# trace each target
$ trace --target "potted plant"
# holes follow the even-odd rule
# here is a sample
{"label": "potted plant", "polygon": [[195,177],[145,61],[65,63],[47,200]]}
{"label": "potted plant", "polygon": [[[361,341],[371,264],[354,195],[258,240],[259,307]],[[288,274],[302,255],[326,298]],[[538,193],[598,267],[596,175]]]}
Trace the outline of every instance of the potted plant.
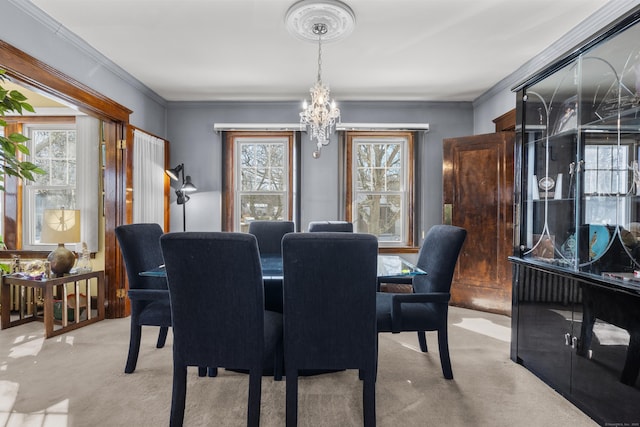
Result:
{"label": "potted plant", "polygon": [[[25,155],[29,155],[29,149],[24,143],[30,139],[19,133],[13,133],[9,135],[0,135],[0,191],[4,191],[4,181],[6,175],[13,176],[31,181],[34,181],[34,174],[43,174],[47,173],[31,162],[27,161],[21,161],[20,154]],[[8,90],[3,87],[2,83],[7,80],[5,70],[0,69],[0,126],[4,127],[8,126],[4,118],[9,113],[16,113],[22,115],[24,111],[34,112],[33,107],[25,101],[28,99],[17,90]]]}

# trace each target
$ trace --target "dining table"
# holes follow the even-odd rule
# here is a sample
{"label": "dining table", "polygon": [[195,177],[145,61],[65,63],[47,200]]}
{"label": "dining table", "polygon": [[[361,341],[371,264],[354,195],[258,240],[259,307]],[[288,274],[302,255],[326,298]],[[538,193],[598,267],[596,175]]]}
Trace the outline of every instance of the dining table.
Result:
{"label": "dining table", "polygon": [[[379,281],[384,281],[384,279],[389,279],[427,274],[428,273],[400,256],[394,255],[378,255],[377,270],[377,276]],[[282,257],[277,255],[264,255],[260,256],[263,280],[283,280],[283,266]],[[151,270],[145,271],[138,273],[142,276],[159,277],[167,277],[163,264]]]}
{"label": "dining table", "polygon": [[[260,255],[264,287],[264,291],[265,309],[268,310],[283,313],[283,264],[282,257],[278,255]],[[393,281],[393,279],[404,278],[410,278],[414,276],[428,274],[426,272],[402,257],[397,255],[378,255],[377,264],[377,273],[378,283],[385,283],[385,280]],[[151,270],[145,271],[138,273],[142,276],[157,277],[166,277],[166,272],[163,264]]]}

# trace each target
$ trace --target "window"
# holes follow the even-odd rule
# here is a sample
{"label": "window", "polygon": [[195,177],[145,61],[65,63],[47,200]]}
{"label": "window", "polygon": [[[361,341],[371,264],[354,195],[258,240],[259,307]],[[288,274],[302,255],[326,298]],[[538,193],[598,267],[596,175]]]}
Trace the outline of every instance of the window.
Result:
{"label": "window", "polygon": [[412,209],[414,198],[413,194],[414,146],[413,134],[409,132],[347,132],[346,142],[347,182],[346,200],[348,220],[354,222],[354,231],[376,235],[379,240],[380,247],[412,247],[414,234]]}
{"label": "window", "polygon": [[292,216],[292,182],[293,133],[242,133],[235,132],[229,134],[226,139],[227,170],[225,174],[225,199],[228,203],[224,208],[225,225],[223,230],[247,232],[250,221],[259,220],[290,220]]}
{"label": "window", "polygon": [[35,181],[24,181],[24,201],[25,205],[23,221],[24,233],[24,249],[31,249],[40,244],[40,235],[42,224],[43,211],[46,209],[63,207],[67,209],[76,209],[76,131],[74,125],[31,125],[25,127],[25,133],[30,139],[28,146],[31,154],[30,160],[48,173],[44,175],[35,175]]}
{"label": "window", "polygon": [[625,197],[612,198],[603,196],[625,195],[629,189],[627,188],[629,180],[629,145],[590,144],[585,146],[584,183],[585,205],[585,222],[595,224],[627,224],[629,216]]}

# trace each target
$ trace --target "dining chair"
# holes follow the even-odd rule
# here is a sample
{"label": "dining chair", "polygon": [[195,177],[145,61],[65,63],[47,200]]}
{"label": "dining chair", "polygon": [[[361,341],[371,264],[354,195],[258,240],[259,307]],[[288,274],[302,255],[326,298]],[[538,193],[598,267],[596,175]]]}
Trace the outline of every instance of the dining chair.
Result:
{"label": "dining chair", "polygon": [[184,417],[187,385],[187,367],[194,366],[248,371],[249,379],[247,426],[258,426],[260,418],[261,384],[264,368],[271,368],[276,379],[282,379],[282,314],[264,310],[261,264],[255,236],[245,233],[219,232],[182,232],[164,234],[160,240],[164,260],[170,296],[173,322],[173,381],[170,426],[182,426]]}
{"label": "dining chair", "polygon": [[261,256],[270,255],[276,255],[281,256],[281,242],[284,235],[295,231],[295,226],[294,222],[290,221],[264,220],[257,220],[249,223],[248,232],[256,237],[258,244],[259,251]]}
{"label": "dining chair", "polygon": [[[413,293],[398,293],[378,292],[376,298],[377,333],[384,332],[400,333],[404,331],[417,331],[421,352],[428,352],[425,331],[437,331],[440,357],[444,378],[453,379],[448,344],[447,319],[451,285],[456,264],[467,233],[465,229],[449,225],[436,225],[430,228],[419,251],[417,266],[427,274],[413,276],[408,279],[413,288]],[[407,279],[399,279],[395,284]]]}
{"label": "dining chair", "polygon": [[[248,232],[256,236],[260,253],[264,257],[276,257],[281,258],[282,254],[281,247],[281,242],[284,235],[295,231],[295,224],[291,221],[261,220],[249,222]],[[264,280],[264,291],[265,309],[282,313],[283,309],[282,296],[282,280],[269,278]]]}
{"label": "dining chair", "polygon": [[286,426],[297,426],[298,392],[298,378],[300,371],[358,369],[359,377],[363,379],[363,417],[365,426],[375,426],[375,375],[377,355],[377,342],[375,313],[378,241],[375,236],[367,234],[332,232],[286,234],[283,238],[284,311],[284,346],[286,377]]}
{"label": "dining chair", "polygon": [[121,225],[115,228],[115,234],[118,241],[124,262],[128,281],[128,296],[131,302],[131,320],[129,349],[124,373],[131,373],[135,370],[139,353],[142,330],[142,326],[159,326],[160,330],[156,345],[157,349],[164,347],[169,327],[171,326],[171,317],[169,295],[165,278],[159,277],[144,277],[139,275],[140,272],[154,269],[164,263],[160,246],[160,236],[164,235],[161,226],[154,223],[139,223],[135,224]]}
{"label": "dining chair", "polygon": [[338,232],[353,232],[353,223],[345,221],[311,221],[308,226],[308,232],[320,232],[324,231],[327,232],[331,231]]}

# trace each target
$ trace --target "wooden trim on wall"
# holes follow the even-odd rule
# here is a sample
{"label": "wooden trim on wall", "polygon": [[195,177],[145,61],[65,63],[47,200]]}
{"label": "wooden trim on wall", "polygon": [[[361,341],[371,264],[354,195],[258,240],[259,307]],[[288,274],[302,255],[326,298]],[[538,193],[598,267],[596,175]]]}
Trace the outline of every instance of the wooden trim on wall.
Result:
{"label": "wooden trim on wall", "polygon": [[493,122],[495,125],[495,132],[511,131],[515,131],[516,121],[516,109],[513,109],[494,119]]}
{"label": "wooden trim on wall", "polygon": [[54,96],[61,100],[77,107],[81,111],[94,116],[118,122],[127,122],[132,111],[66,75],[45,63],[0,40],[0,68],[4,69],[9,76],[37,91]]}
{"label": "wooden trim on wall", "polygon": [[[170,208],[171,180],[169,176],[165,172],[164,177],[164,213],[165,211],[164,220],[164,228],[165,232],[170,231]],[[169,162],[170,162],[170,144],[168,140],[165,140],[164,147],[164,169],[165,171],[172,167]]]}
{"label": "wooden trim on wall", "polygon": [[[35,58],[0,40],[0,67],[6,71],[7,76],[37,92],[50,95],[78,108],[79,110],[102,120],[103,135],[106,151],[104,182],[104,211],[105,215],[104,246],[106,305],[106,317],[110,318],[127,316],[126,296],[117,290],[125,286],[124,279],[126,275],[121,255],[116,240],[114,230],[116,226],[125,223],[126,207],[125,209],[126,192],[123,184],[125,177],[123,171],[122,155],[118,151],[118,141],[125,138],[124,130],[128,123],[132,111]],[[12,203],[11,196],[8,200],[5,193],[5,201]],[[16,206],[13,211],[20,212],[20,207]],[[12,219],[5,218],[5,224]],[[20,218],[15,218],[17,225]],[[18,237],[20,231],[15,229]],[[16,186],[16,195],[19,192]]]}

